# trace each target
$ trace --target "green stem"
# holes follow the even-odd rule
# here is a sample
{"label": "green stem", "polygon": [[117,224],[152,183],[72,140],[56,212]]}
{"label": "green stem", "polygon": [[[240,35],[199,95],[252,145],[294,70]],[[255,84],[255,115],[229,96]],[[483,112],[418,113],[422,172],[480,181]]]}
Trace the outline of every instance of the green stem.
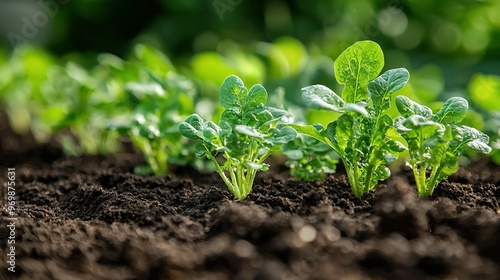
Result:
{"label": "green stem", "polygon": [[430,196],[432,195],[435,188],[439,182],[437,182],[438,175],[441,173],[442,167],[440,164],[438,167],[433,169],[430,177],[430,181],[428,187],[427,185],[427,189],[426,196]]}
{"label": "green stem", "polygon": [[[224,171],[220,166],[213,155],[211,154],[209,150],[205,147],[205,148],[207,151],[206,155],[214,164],[216,168],[217,173],[218,173],[226,185],[233,194],[233,195],[237,196],[238,192],[236,191],[235,187],[227,177],[224,172]],[[232,174],[232,172],[230,169],[230,173]]]}
{"label": "green stem", "polygon": [[232,167],[233,166],[231,163],[229,170],[230,175],[231,179],[232,183],[233,181],[234,190],[233,195],[234,193],[235,197],[241,200],[242,199],[242,195],[240,189],[239,182],[235,173],[235,172]]}
{"label": "green stem", "polygon": [[247,196],[246,192],[247,186],[246,187],[247,182],[244,181],[244,170],[245,168],[243,164],[241,162],[240,165],[235,168],[237,168],[236,172],[236,176],[238,181],[238,185],[241,198],[239,199],[242,199],[246,197]]}
{"label": "green stem", "polygon": [[365,193],[369,191],[370,187],[371,176],[372,176],[374,169],[374,165],[369,165],[367,169],[367,173],[365,181],[364,190],[363,188],[363,193]]}
{"label": "green stem", "polygon": [[425,197],[427,192],[426,183],[426,170],[424,166],[417,167],[416,163],[413,167],[414,176],[416,181],[417,189],[419,198],[420,197]]}

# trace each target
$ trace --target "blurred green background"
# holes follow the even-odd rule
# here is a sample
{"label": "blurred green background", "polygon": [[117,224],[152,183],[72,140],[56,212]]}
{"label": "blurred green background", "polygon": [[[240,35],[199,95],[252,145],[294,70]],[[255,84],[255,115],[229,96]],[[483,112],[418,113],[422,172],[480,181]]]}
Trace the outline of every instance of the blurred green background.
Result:
{"label": "blurred green background", "polygon": [[[172,69],[192,80],[197,92],[198,112],[202,106],[215,106],[209,103],[198,102],[203,98],[216,100],[218,88],[226,76],[233,74],[240,76],[247,84],[262,83],[270,92],[281,92],[291,104],[301,105],[300,88],[319,83],[340,91],[333,74],[333,60],[344,50],[356,41],[371,40],[381,45],[385,55],[385,69],[405,67],[411,71],[410,84],[400,92],[419,102],[434,106],[451,96],[462,96],[470,100],[472,111],[465,123],[500,137],[500,51],[500,0],[351,0],[347,1],[335,0],[311,1],[289,0],[256,1],[242,0],[152,0],[148,1],[116,0],[6,0],[0,2],[0,104],[13,120],[26,120],[24,126],[30,122],[29,114],[55,119],[62,119],[64,108],[60,107],[48,111],[40,108],[22,110],[22,106],[34,100],[38,107],[48,105],[58,98],[77,107],[88,97],[71,101],[63,98],[72,89],[57,78],[69,74],[68,83],[85,84],[85,92],[111,92],[118,87],[114,98],[121,96],[122,87],[118,84],[142,79],[138,71],[113,80],[111,72],[124,61],[136,61],[137,68],[148,68],[159,74]],[[326,122],[333,117],[317,112],[305,112],[307,122]],[[99,81],[82,82],[83,75]],[[493,143],[500,149],[500,141]],[[64,90],[56,84],[62,82]],[[61,114],[59,118],[52,117],[57,113]]]}
{"label": "blurred green background", "polygon": [[[259,42],[272,42],[284,36],[296,38],[311,56],[324,55],[333,59],[344,49],[359,40],[370,39],[380,44],[386,53],[387,67],[397,66],[423,70],[423,75],[443,75],[446,88],[464,87],[473,73],[479,72],[500,74],[500,0],[452,0],[432,1],[388,0],[384,1],[366,0],[342,1],[338,0],[318,1],[283,0],[265,1],[227,0],[154,0],[141,2],[128,0],[35,0],[30,1],[2,1],[0,5],[0,28],[1,48],[4,52],[12,49],[12,41],[21,37],[29,43],[42,47],[58,57],[67,58],[76,53],[89,59],[83,62],[89,65],[96,62],[92,57],[102,52],[109,52],[124,58],[136,43],[145,42],[163,51],[177,64],[189,64],[193,54],[203,52],[228,52],[229,48],[240,48],[261,54],[267,51]],[[301,65],[300,56],[291,61],[290,69]],[[424,68],[429,64],[436,65],[438,68]],[[38,31],[29,30],[26,22]],[[435,89],[441,89],[441,82]]]}

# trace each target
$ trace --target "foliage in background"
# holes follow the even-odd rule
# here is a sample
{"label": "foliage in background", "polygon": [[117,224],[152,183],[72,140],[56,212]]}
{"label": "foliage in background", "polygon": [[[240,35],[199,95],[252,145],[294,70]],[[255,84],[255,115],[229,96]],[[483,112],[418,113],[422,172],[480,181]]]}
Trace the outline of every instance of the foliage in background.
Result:
{"label": "foliage in background", "polygon": [[[285,144],[282,147],[283,153],[289,158],[285,165],[290,168],[290,172],[296,179],[309,181],[312,180],[318,180],[324,178],[326,174],[330,174],[335,173],[339,157],[330,146],[319,140],[303,134],[299,134],[295,140]],[[316,129],[320,130],[324,127],[320,125],[313,125]]]}

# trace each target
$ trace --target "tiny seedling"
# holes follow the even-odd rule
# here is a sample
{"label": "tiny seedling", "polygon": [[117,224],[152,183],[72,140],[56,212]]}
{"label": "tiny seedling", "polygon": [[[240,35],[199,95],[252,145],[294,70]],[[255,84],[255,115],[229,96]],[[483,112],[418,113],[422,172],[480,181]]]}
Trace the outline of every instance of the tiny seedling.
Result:
{"label": "tiny seedling", "polygon": [[[472,127],[456,125],[466,116],[468,108],[468,101],[460,97],[453,97],[447,100],[437,113],[433,114],[430,108],[419,104],[404,96],[396,96],[397,109],[401,115],[395,119],[395,126],[398,132],[408,142],[409,156],[408,162],[413,171],[419,197],[431,196],[438,183],[457,171],[458,167],[458,157],[466,148],[470,148],[478,152],[487,154],[492,150],[488,145],[490,137]],[[426,172],[430,169],[430,175]]]}
{"label": "tiny seedling", "polygon": [[383,54],[378,44],[370,41],[363,41],[354,44],[342,53],[335,62],[335,74],[337,81],[345,86],[342,94],[343,99],[330,89],[322,85],[309,86],[302,89],[302,97],[304,102],[309,108],[333,111],[343,113],[338,119],[328,124],[327,128],[318,131],[318,127],[310,125],[290,125],[298,132],[314,138],[330,146],[340,157],[345,167],[352,190],[355,196],[359,197],[375,187],[378,181],[387,179],[390,175],[390,171],[385,164],[395,162],[399,153],[405,150],[404,145],[388,137],[388,130],[392,128],[393,120],[386,112],[390,107],[391,95],[405,85],[410,77],[407,70],[403,68],[389,70],[378,77],[384,63]]}
{"label": "tiny seedling", "polygon": [[[216,165],[216,170],[229,189],[237,199],[242,200],[246,198],[251,191],[257,171],[266,171],[269,167],[264,161],[273,151],[279,149],[281,145],[294,140],[298,133],[291,127],[278,125],[281,120],[289,115],[288,111],[266,106],[268,95],[263,86],[258,84],[253,86],[248,90],[237,76],[229,76],[224,81],[220,89],[220,104],[225,108],[221,115],[219,126],[211,121],[205,121],[197,114],[192,115],[179,125],[179,130],[181,134],[190,139],[198,141],[197,148],[197,156],[209,158]],[[220,164],[216,157],[220,153],[226,162]]]}

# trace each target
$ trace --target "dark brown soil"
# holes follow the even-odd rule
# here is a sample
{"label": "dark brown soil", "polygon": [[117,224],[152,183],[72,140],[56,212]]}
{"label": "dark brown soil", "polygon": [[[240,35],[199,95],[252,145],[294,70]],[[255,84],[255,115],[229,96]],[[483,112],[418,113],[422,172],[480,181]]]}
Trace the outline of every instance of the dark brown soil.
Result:
{"label": "dark brown soil", "polygon": [[8,231],[3,217],[0,233],[2,254],[0,265],[0,279],[90,279],[94,280],[125,279],[350,279],[500,279],[500,167],[483,162],[461,170],[440,185],[431,199],[418,199],[407,171],[403,171],[362,199],[352,197],[344,175],[333,175],[324,180],[306,183],[293,180],[286,172],[264,173],[257,179],[254,191],[245,202],[236,202],[216,174],[203,174],[187,168],[174,168],[169,176],[160,178],[133,175],[133,166],[141,161],[139,156],[124,154],[114,157],[53,158],[58,155],[46,150],[41,154],[17,153],[7,152],[2,143],[1,156],[2,216],[6,216],[5,197],[7,167],[15,167],[18,200],[16,236],[16,273],[7,272],[6,253]]}

